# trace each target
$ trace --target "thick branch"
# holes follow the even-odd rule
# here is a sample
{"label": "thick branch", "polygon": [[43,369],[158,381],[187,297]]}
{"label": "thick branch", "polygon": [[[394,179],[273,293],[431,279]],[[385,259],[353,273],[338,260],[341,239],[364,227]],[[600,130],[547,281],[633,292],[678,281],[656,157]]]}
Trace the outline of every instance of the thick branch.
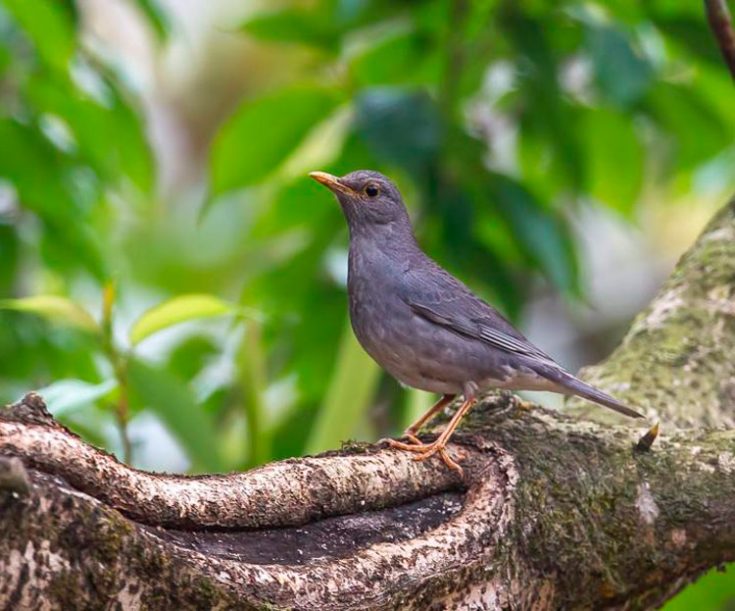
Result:
{"label": "thick branch", "polygon": [[[735,427],[735,291],[735,199],[711,221],[694,246],[682,257],[673,273],[650,305],[638,315],[621,344],[603,364],[583,370],[583,378],[620,398],[645,409],[652,418],[661,420],[665,430],[672,427],[716,426]],[[618,418],[579,401],[572,402],[586,417],[605,422],[621,422]]]}
{"label": "thick branch", "polygon": [[91,447],[53,421],[34,394],[0,415],[0,453],[23,460],[31,486],[0,485],[0,606],[28,609],[48,600],[53,606],[147,608],[211,607],[332,609],[455,608],[645,608],[664,600],[705,569],[735,557],[735,432],[723,428],[733,422],[735,323],[735,205],[729,205],[714,220],[610,359],[587,373],[592,379],[663,419],[665,434],[647,453],[632,449],[643,431],[628,424],[613,426],[580,417],[588,408],[576,407],[571,417],[522,404],[508,394],[487,396],[473,412],[451,450],[463,456],[466,475],[462,481],[436,461],[417,463],[404,453],[377,446],[355,446],[322,456],[276,463],[248,473],[201,477],[156,475],[133,470]]}

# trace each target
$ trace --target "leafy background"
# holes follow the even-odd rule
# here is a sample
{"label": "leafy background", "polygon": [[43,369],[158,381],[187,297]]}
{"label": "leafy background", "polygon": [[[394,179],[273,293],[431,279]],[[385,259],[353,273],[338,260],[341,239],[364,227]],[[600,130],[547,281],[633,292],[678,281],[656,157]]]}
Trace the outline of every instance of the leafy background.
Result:
{"label": "leafy background", "polygon": [[[394,177],[408,198],[420,240],[433,256],[507,313],[537,341],[571,367],[604,356],[712,212],[734,188],[733,86],[708,31],[701,5],[670,0],[591,2],[320,0],[297,2],[240,2],[0,0],[0,402],[10,402],[32,387],[42,390],[56,416],[82,436],[145,468],[195,471],[239,470],[270,460],[331,448],[350,437],[370,439],[397,432],[429,403],[430,396],[401,388],[381,373],[357,346],[345,317],[346,230],[331,197],[304,175],[315,168],[339,174],[359,168],[378,168]],[[669,608],[722,609],[735,598],[732,569],[710,574],[669,604]]]}

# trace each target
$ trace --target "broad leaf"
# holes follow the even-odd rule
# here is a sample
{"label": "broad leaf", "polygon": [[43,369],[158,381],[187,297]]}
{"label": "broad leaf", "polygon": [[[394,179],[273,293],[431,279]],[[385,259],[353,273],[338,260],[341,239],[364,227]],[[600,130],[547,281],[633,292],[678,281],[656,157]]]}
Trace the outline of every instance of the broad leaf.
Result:
{"label": "broad leaf", "polygon": [[264,179],[280,165],[311,130],[326,117],[337,106],[337,98],[332,91],[323,88],[302,86],[282,90],[244,103],[231,119],[222,126],[213,144],[211,156],[211,189],[214,195],[219,195],[227,191],[257,184]]}
{"label": "broad leaf", "polygon": [[7,309],[32,313],[52,321],[60,323],[94,333],[98,333],[100,329],[93,317],[81,306],[67,298],[51,295],[43,295],[25,298],[0,300],[0,309]]}
{"label": "broad leaf", "polygon": [[367,91],[357,98],[355,123],[357,132],[377,158],[404,168],[411,172],[419,179],[426,179],[426,173],[437,157],[443,134],[443,128],[439,111],[431,98],[423,92],[394,88],[375,88]]}
{"label": "broad leaf", "polygon": [[610,101],[620,106],[626,107],[639,100],[650,84],[652,76],[652,68],[639,51],[635,49],[631,40],[623,31],[608,26],[590,25],[587,34],[587,44],[593,64],[596,83],[601,93]]}
{"label": "broad leaf", "polygon": [[673,148],[676,165],[680,168],[690,168],[710,159],[732,143],[731,129],[714,110],[711,104],[703,99],[698,93],[690,88],[666,83],[659,83],[647,98],[647,104],[665,136],[673,136],[675,140]]}
{"label": "broad leaf", "polygon": [[598,108],[591,110],[581,117],[582,132],[586,139],[586,154],[588,189],[592,196],[623,214],[629,216],[633,211],[643,184],[643,171],[645,164],[644,148],[637,133],[632,118],[611,110]]}
{"label": "broad leaf", "polygon": [[248,19],[241,25],[241,29],[252,36],[261,40],[275,43],[300,44],[319,48],[333,52],[338,49],[341,34],[338,28],[334,26],[332,21],[325,19],[321,11],[315,11],[289,8],[272,12],[259,13]]}
{"label": "broad leaf", "polygon": [[488,182],[482,182],[497,204],[501,215],[509,225],[521,249],[535,266],[559,289],[570,294],[579,294],[578,269],[574,244],[571,234],[563,219],[554,211],[550,209],[530,191],[511,178],[495,173],[490,173]]}
{"label": "broad leaf", "polygon": [[134,323],[130,332],[130,340],[132,344],[136,345],[146,338],[158,331],[189,320],[218,316],[231,313],[235,310],[234,306],[214,296],[205,294],[191,294],[176,297],[162,303],[148,310]]}
{"label": "broad leaf", "polygon": [[33,42],[39,54],[45,63],[49,66],[62,71],[66,70],[75,48],[74,31],[74,25],[72,15],[66,7],[66,3],[55,0],[34,0],[30,2],[23,0],[3,0],[3,2],[18,23]]}

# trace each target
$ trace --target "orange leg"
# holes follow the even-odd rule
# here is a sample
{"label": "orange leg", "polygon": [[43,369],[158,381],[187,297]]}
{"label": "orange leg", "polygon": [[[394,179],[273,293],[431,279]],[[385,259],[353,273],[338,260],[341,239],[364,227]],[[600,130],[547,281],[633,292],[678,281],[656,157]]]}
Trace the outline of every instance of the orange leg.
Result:
{"label": "orange leg", "polygon": [[[460,422],[476,401],[475,396],[468,396],[464,401],[452,418],[446,428],[435,441],[429,444],[425,444],[420,442],[416,444],[407,444],[391,440],[390,445],[395,448],[418,453],[414,460],[422,461],[438,453],[448,467],[457,471],[462,475],[462,469],[449,455],[445,448],[449,439]],[[433,407],[425,416],[426,420],[435,411]]]}
{"label": "orange leg", "polygon": [[453,394],[445,394],[428,410],[423,414],[404,431],[404,437],[408,437],[414,445],[419,445],[422,443],[416,436],[419,430],[454,399],[457,396]]}

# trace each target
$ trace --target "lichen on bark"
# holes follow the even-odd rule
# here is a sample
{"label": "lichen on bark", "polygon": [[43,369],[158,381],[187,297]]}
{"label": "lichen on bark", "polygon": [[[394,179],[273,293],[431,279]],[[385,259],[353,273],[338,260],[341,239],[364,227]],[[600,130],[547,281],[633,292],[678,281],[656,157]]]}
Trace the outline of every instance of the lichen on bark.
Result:
{"label": "lichen on bark", "polygon": [[[664,427],[721,426],[735,427],[735,378],[732,365],[735,350],[735,203],[733,199],[710,222],[696,243],[682,258],[651,304],[638,315],[620,345],[603,364],[583,369],[582,377],[591,383],[644,410],[649,417],[661,420]],[[583,414],[610,422],[620,420],[613,415],[599,415],[591,406],[572,399],[571,404]]]}

